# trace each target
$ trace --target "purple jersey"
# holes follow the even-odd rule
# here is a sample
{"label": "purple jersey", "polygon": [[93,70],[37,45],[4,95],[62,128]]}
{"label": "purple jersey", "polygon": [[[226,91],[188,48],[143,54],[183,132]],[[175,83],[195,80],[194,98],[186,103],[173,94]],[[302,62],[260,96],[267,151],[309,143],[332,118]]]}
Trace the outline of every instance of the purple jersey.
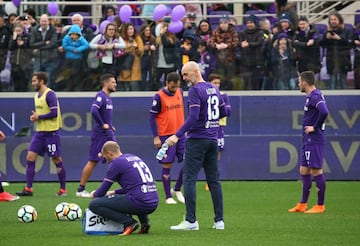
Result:
{"label": "purple jersey", "polygon": [[125,194],[132,203],[137,207],[149,207],[153,206],[156,207],[159,199],[158,194],[154,180],[150,170],[143,160],[137,156],[130,154],[124,154],[115,159],[110,163],[106,174],[101,185],[94,194],[95,197],[100,197],[104,196],[114,182],[119,182],[121,189],[116,190],[116,194]]}
{"label": "purple jersey", "polygon": [[222,117],[226,116],[226,110],[224,102],[217,87],[216,87],[210,83],[204,82],[199,82],[190,88],[188,94],[188,99],[189,115],[184,124],[179,130],[176,134],[178,137],[187,132],[187,136],[190,138],[198,138],[211,139],[217,141],[218,136],[219,120]]}
{"label": "purple jersey", "polygon": [[[304,106],[303,129],[303,144],[321,143],[325,143],[325,134],[324,132],[325,128],[325,124],[324,122],[328,114],[328,109],[326,105],[324,97],[320,90],[316,89],[306,96],[306,101]],[[305,133],[304,128],[306,126],[313,126],[315,129],[315,131],[308,134]]]}
{"label": "purple jersey", "polygon": [[91,114],[95,121],[95,126],[94,124],[93,130],[95,130],[99,131],[103,130],[103,124],[108,124],[111,129],[113,127],[112,122],[113,106],[112,101],[109,95],[108,95],[102,90],[96,94],[96,96],[91,107]]}

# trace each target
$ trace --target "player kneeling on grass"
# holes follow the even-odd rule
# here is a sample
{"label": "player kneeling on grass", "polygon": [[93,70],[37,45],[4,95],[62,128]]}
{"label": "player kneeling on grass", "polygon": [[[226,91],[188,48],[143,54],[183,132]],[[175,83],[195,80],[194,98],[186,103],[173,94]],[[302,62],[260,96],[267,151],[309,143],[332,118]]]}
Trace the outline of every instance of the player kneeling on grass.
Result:
{"label": "player kneeling on grass", "polygon": [[[123,154],[120,149],[119,145],[113,141],[107,141],[102,148],[102,156],[109,164],[107,172],[100,187],[91,193],[91,198],[95,198],[89,203],[89,209],[94,213],[124,225],[124,232],[120,235],[131,235],[139,226],[138,222],[131,215],[137,215],[141,224],[140,234],[145,234],[149,232],[150,225],[148,215],[155,211],[158,205],[159,199],[156,187],[151,171],[141,158],[132,154]],[[121,188],[113,191],[108,191],[114,182],[118,182]]]}

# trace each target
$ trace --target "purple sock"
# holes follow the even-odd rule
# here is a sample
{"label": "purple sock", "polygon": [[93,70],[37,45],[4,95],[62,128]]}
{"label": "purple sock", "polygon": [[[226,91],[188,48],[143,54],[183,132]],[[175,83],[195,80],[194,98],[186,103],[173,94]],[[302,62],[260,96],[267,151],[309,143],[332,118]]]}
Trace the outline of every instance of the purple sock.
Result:
{"label": "purple sock", "polygon": [[170,188],[171,179],[170,174],[170,169],[166,168],[162,168],[162,177],[164,192],[165,190],[166,199],[171,197]]}
{"label": "purple sock", "polygon": [[310,174],[306,175],[301,175],[302,177],[302,196],[301,203],[307,203],[310,194],[312,183],[312,178]]}
{"label": "purple sock", "polygon": [[326,186],[325,178],[323,174],[321,174],[319,175],[314,177],[314,181],[315,180],[318,193],[318,205],[324,205],[325,194]]}
{"label": "purple sock", "polygon": [[28,188],[32,188],[32,186],[35,174],[35,162],[27,161],[26,172],[26,176],[27,186]]}
{"label": "purple sock", "polygon": [[58,177],[60,184],[60,188],[62,189],[66,189],[66,171],[64,167],[62,162],[59,162],[61,163],[55,164],[58,176]]}
{"label": "purple sock", "polygon": [[176,191],[180,191],[181,189],[181,188],[183,181],[183,166],[179,172],[178,177],[176,181],[176,183],[174,187],[175,192]]}

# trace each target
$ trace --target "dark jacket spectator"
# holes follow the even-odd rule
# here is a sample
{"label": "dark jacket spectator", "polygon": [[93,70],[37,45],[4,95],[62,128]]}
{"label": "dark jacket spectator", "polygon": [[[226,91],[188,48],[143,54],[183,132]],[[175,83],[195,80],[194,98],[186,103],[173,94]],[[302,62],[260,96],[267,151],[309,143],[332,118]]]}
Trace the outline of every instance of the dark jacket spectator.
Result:
{"label": "dark jacket spectator", "polygon": [[353,30],[345,28],[344,21],[343,17],[338,13],[334,13],[329,15],[329,19],[328,30],[319,44],[326,49],[326,63],[327,71],[330,76],[330,89],[334,89],[338,86],[343,89],[347,88],[346,87],[346,80],[347,72],[352,70],[350,56],[350,50],[353,46]]}
{"label": "dark jacket spectator", "polygon": [[320,41],[317,33],[314,27],[310,25],[306,17],[300,17],[298,22],[299,27],[297,29],[294,34],[293,41],[293,46],[296,51],[296,59],[298,62],[298,73],[309,70],[315,73],[319,73],[321,68],[320,55],[320,48],[319,43]]}
{"label": "dark jacket spectator", "polygon": [[11,64],[11,76],[13,83],[14,87],[14,91],[20,92],[23,91],[27,91],[30,84],[31,77],[33,66],[32,61],[32,50],[29,44],[30,34],[25,32],[24,27],[20,24],[15,24],[13,27],[14,31],[12,37],[9,42],[9,49],[11,52],[10,62]]}

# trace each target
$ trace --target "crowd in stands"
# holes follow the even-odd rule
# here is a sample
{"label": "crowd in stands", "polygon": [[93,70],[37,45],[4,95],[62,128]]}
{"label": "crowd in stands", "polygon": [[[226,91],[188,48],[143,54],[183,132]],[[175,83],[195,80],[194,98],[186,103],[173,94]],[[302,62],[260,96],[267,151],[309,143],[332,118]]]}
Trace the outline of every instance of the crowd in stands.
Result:
{"label": "crowd in stands", "polygon": [[[360,89],[360,26],[345,25],[342,15],[336,12],[328,14],[328,23],[325,29],[319,29],[316,24],[311,24],[306,17],[298,16],[292,5],[288,5],[286,1],[278,0],[276,20],[253,14],[245,17],[243,25],[237,25],[237,19],[232,15],[223,15],[214,23],[208,19],[202,19],[196,11],[186,13],[183,19],[184,27],[179,33],[169,30],[170,19],[164,18],[158,21],[147,19],[136,19],[136,22],[124,23],[119,19],[117,6],[104,6],[104,16],[98,24],[87,24],[80,13],[73,14],[68,25],[55,21],[45,13],[37,19],[34,9],[27,9],[22,15],[10,14],[6,16],[0,16],[0,51],[1,91],[15,91],[20,92],[29,90],[32,71],[46,71],[50,79],[49,87],[59,91],[91,91],[99,89],[98,78],[104,72],[115,74],[119,91],[146,91],[157,90],[162,87],[167,74],[174,71],[181,71],[182,65],[189,61],[198,62],[205,80],[211,72],[222,75],[222,90],[290,90],[297,89],[297,78],[299,73],[308,70],[314,71],[319,81],[322,69],[326,69],[327,78],[323,85],[324,89]],[[213,6],[222,13],[228,10],[225,5],[218,4]],[[352,70],[354,75],[353,83],[348,82],[347,75]],[[187,90],[187,84],[182,84],[183,89]],[[137,13],[141,15],[141,8]]]}

